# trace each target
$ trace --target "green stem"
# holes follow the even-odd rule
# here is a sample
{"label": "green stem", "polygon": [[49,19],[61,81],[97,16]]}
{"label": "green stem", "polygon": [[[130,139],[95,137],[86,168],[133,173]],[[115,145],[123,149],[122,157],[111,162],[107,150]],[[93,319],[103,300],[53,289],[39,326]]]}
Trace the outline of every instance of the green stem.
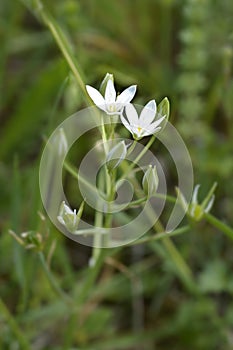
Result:
{"label": "green stem", "polygon": [[[170,236],[164,236],[162,243],[169,254],[174,263],[177,268],[179,275],[183,282],[186,286],[191,292],[197,292],[197,288],[191,270],[176,247],[172,241],[169,237]],[[154,211],[151,207],[147,207],[147,214],[149,219],[153,222],[155,221],[155,215]],[[154,230],[160,232],[164,232],[165,230],[162,224],[158,219],[157,221],[154,225]]]}
{"label": "green stem", "polygon": [[108,142],[106,131],[104,122],[103,117],[102,115],[101,122],[101,134],[104,148],[105,154],[106,157],[109,151],[108,145],[107,140]]}
{"label": "green stem", "polygon": [[128,208],[144,203],[147,199],[147,197],[144,197],[133,201],[128,204],[126,208]]}
{"label": "green stem", "polygon": [[232,240],[233,240],[233,229],[218,219],[212,215],[208,213],[205,213],[205,217],[208,222],[221,231],[225,234]]}
{"label": "green stem", "polygon": [[176,247],[170,239],[171,238],[164,238],[163,243],[165,247],[169,253],[176,266],[183,281],[189,290],[193,292],[197,290],[195,282],[193,278],[193,276],[192,272],[180,253]]}
{"label": "green stem", "polygon": [[130,155],[133,151],[134,150],[136,145],[137,145],[137,141],[135,139],[131,145],[128,150],[127,155]]}
{"label": "green stem", "polygon": [[[116,174],[114,170],[110,173],[107,172],[107,179],[106,177],[107,183],[107,192],[108,208],[108,212],[106,213],[105,228],[110,228],[112,224],[111,202],[114,200],[115,190],[115,176]],[[105,235],[105,245],[108,246],[109,239],[109,235]]]}
{"label": "green stem", "polygon": [[157,136],[153,135],[146,145],[137,157],[134,162],[131,166],[133,168],[136,163],[137,165],[137,163],[144,155],[152,145],[156,138],[156,137]]}
{"label": "green stem", "polygon": [[[66,161],[64,161],[63,165],[66,170],[76,179],[81,182],[91,190],[95,193],[96,191],[96,187],[94,186],[83,177],[82,176],[79,172],[78,174],[78,169],[76,169],[72,166]],[[99,189],[98,188],[99,195],[103,197],[104,199],[106,196],[106,194],[102,191]]]}
{"label": "green stem", "polygon": [[[102,236],[100,233],[96,232],[94,236],[94,240],[92,253],[92,257],[91,259],[94,263],[94,265],[97,261],[99,257],[101,250],[101,244]],[[101,211],[96,210],[95,213],[95,227],[102,227],[103,225],[103,212]],[[104,187],[104,180],[103,176],[100,176],[98,183],[98,188],[101,189]]]}
{"label": "green stem", "polygon": [[48,280],[49,281],[52,288],[55,293],[64,300],[65,303],[72,303],[72,299],[61,289],[57,282],[54,278],[46,262],[45,256],[44,256],[43,252],[40,252],[38,253],[41,264]]}
{"label": "green stem", "polygon": [[72,50],[68,41],[63,32],[55,20],[44,6],[40,1],[41,0],[37,0],[37,10],[40,14],[45,24],[49,29],[62,53],[68,64],[75,77],[77,82],[80,87],[82,92],[85,99],[88,104],[92,104],[92,102],[86,90],[85,84],[81,74],[81,70],[77,61],[72,52]]}
{"label": "green stem", "polygon": [[155,235],[144,238],[139,240],[132,243],[129,244],[131,245],[137,245],[147,243],[153,241],[162,240],[169,237],[173,237],[187,232],[189,229],[190,231],[190,226],[187,225],[187,226],[182,227],[175,230],[171,232],[164,232],[156,233]]}
{"label": "green stem", "polygon": [[22,332],[14,318],[11,314],[7,307],[1,298],[0,299],[0,312],[6,320],[12,331],[16,337],[22,349],[29,350],[30,350],[30,345]]}
{"label": "green stem", "polygon": [[106,233],[108,231],[104,228],[99,227],[97,228],[98,227],[91,229],[83,229],[77,230],[73,232],[72,233],[72,234],[77,235],[92,235],[99,234],[97,235],[101,234],[101,235]]}
{"label": "green stem", "polygon": [[136,158],[132,164],[131,162],[131,164],[121,176],[118,180],[118,182],[123,179],[126,178],[131,171],[148,150],[151,146],[155,140],[156,136],[154,134],[149,141],[143,149]]}

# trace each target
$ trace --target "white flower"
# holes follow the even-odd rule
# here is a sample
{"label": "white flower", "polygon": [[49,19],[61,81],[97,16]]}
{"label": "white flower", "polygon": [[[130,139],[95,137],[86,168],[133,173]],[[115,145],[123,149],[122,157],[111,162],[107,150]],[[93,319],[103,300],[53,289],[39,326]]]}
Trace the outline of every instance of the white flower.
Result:
{"label": "white flower", "polygon": [[127,105],[133,98],[136,92],[136,85],[133,85],[124,90],[121,94],[116,97],[116,91],[112,79],[109,79],[106,86],[105,92],[105,96],[103,97],[100,92],[96,89],[86,84],[86,88],[89,95],[95,104],[109,115],[121,114],[121,112],[125,105]]}
{"label": "white flower", "polygon": [[124,125],[133,135],[134,139],[138,140],[145,136],[152,135],[161,129],[159,126],[166,116],[162,116],[159,120],[154,120],[156,116],[157,109],[155,100],[150,100],[145,106],[141,112],[139,117],[135,108],[132,104],[128,104],[125,108],[125,112],[127,119],[121,114],[121,120]]}

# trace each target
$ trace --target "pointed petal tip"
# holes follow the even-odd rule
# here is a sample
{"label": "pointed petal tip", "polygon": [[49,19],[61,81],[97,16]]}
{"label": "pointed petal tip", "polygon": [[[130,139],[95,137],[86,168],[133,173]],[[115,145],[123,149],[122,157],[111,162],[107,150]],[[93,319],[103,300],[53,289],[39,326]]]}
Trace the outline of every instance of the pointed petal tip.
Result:
{"label": "pointed petal tip", "polygon": [[151,100],[145,105],[145,108],[149,108],[153,110],[154,111],[156,111],[157,106],[156,103],[155,99]]}
{"label": "pointed petal tip", "polygon": [[211,195],[213,196],[211,197],[209,202],[207,206],[204,210],[205,213],[208,213],[211,209],[214,203],[215,197],[215,195]]}
{"label": "pointed petal tip", "polygon": [[105,100],[98,90],[89,85],[86,85],[86,89],[90,97],[94,103],[95,104],[98,106],[104,106],[105,104]]}
{"label": "pointed petal tip", "polygon": [[129,103],[133,98],[136,92],[136,85],[131,85],[122,92],[121,93],[121,94],[117,96],[116,102],[119,104],[125,105]]}
{"label": "pointed petal tip", "polygon": [[116,99],[116,91],[114,85],[114,83],[112,79],[109,79],[107,82],[106,88],[105,91],[105,99],[106,103],[114,103]]}
{"label": "pointed petal tip", "polygon": [[128,87],[128,91],[132,94],[133,97],[135,94],[137,89],[137,85],[132,85]]}
{"label": "pointed petal tip", "polygon": [[200,184],[197,184],[194,188],[193,194],[192,198],[191,203],[194,204],[198,203],[197,199],[198,195],[199,187],[200,189]]}

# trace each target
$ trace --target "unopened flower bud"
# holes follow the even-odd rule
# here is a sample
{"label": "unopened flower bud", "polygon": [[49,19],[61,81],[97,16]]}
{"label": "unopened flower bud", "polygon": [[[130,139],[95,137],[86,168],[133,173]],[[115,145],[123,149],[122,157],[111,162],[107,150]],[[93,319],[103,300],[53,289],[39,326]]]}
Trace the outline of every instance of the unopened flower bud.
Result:
{"label": "unopened flower bud", "polygon": [[121,141],[110,150],[107,156],[106,163],[108,170],[111,171],[120,165],[121,162],[125,159],[127,152],[127,148],[124,141]]}
{"label": "unopened flower bud", "polygon": [[100,86],[100,91],[103,95],[105,93],[108,81],[111,80],[114,84],[114,78],[113,74],[107,73],[106,74]]}
{"label": "unopened flower bud", "polygon": [[142,182],[142,186],[145,193],[148,197],[152,196],[156,194],[159,182],[158,174],[157,173],[156,166],[149,165],[149,167],[146,171],[143,178]]}
{"label": "unopened flower bud", "polygon": [[54,138],[53,141],[53,149],[59,157],[62,157],[67,153],[68,149],[68,145],[65,133],[63,129],[64,128],[60,128],[58,132]]}
{"label": "unopened flower bud", "polygon": [[165,97],[159,104],[157,108],[157,118],[163,117],[165,118],[165,122],[163,124],[162,129],[164,129],[166,125],[169,118],[170,112],[170,103],[167,97]]}
{"label": "unopened flower bud", "polygon": [[195,221],[199,221],[203,218],[204,214],[209,212],[211,209],[213,205],[215,197],[214,193],[217,185],[215,182],[205,198],[202,203],[198,203],[198,193],[200,186],[199,184],[195,186],[190,204],[188,204],[185,198],[181,192],[178,188],[176,189],[177,193],[178,199],[181,205],[190,218]]}
{"label": "unopened flower bud", "polygon": [[42,235],[38,232],[34,231],[30,231],[24,232],[19,235],[17,235],[14,231],[10,230],[9,229],[9,234],[15,238],[19,244],[23,246],[27,249],[33,249],[37,251],[39,251],[43,250],[43,239]]}
{"label": "unopened flower bud", "polygon": [[212,207],[214,202],[215,197],[214,194],[213,194],[216,188],[217,184],[215,183],[210,190],[206,197],[200,205],[198,202],[198,193],[200,185],[196,185],[194,189],[194,190],[190,206],[189,207],[188,213],[191,218],[197,221],[200,221],[205,213],[208,213]]}
{"label": "unopened flower bud", "polygon": [[76,209],[73,210],[73,211],[66,205],[64,201],[63,201],[61,205],[60,211],[58,216],[57,218],[60,223],[64,226],[71,232],[75,232],[78,228],[79,223],[83,212],[84,206],[84,200],[82,203],[78,211],[78,213],[76,213]]}

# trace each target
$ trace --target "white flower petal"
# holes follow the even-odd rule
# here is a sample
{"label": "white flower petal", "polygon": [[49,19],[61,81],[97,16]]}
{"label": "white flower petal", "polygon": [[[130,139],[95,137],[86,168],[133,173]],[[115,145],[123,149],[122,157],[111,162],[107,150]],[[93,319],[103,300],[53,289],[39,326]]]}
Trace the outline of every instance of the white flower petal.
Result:
{"label": "white flower petal", "polygon": [[89,95],[93,101],[94,103],[95,104],[102,109],[106,110],[105,109],[105,100],[98,90],[88,85],[86,85],[86,89]]}
{"label": "white flower petal", "polygon": [[153,131],[155,130],[149,127],[145,128],[143,130],[143,136],[146,136],[153,135]]}
{"label": "white flower petal", "polygon": [[74,213],[70,208],[69,206],[64,203],[63,205],[64,207],[65,214],[69,214],[73,215]]}
{"label": "white flower petal", "polygon": [[132,85],[126,89],[118,96],[116,100],[117,104],[121,105],[125,105],[129,103],[133,98],[136,92],[137,85]]}
{"label": "white flower petal", "polygon": [[155,130],[154,128],[152,133],[154,134],[158,132],[163,128],[160,127],[156,127]]}
{"label": "white flower petal", "polygon": [[125,118],[121,115],[120,114],[121,121],[124,126],[132,133],[132,131],[131,127]]}
{"label": "white flower petal", "polygon": [[145,126],[151,124],[151,123],[154,119],[156,114],[156,111],[157,109],[155,100],[152,100],[148,102],[143,109],[140,115],[140,120],[143,124]]}
{"label": "white flower petal", "polygon": [[107,85],[105,91],[105,100],[106,104],[108,104],[115,103],[116,99],[116,91],[112,80],[110,78],[107,83]]}
{"label": "white flower petal", "polygon": [[61,217],[63,216],[57,216],[58,221],[63,225],[65,226],[65,222],[63,218]]}
{"label": "white flower petal", "polygon": [[198,203],[197,199],[198,193],[200,186],[200,184],[197,184],[194,189],[192,199],[191,203],[192,201],[192,204],[197,204]]}
{"label": "white flower petal", "polygon": [[205,213],[208,213],[211,209],[213,205],[215,199],[215,195],[213,195],[210,200],[207,206],[204,210]]}
{"label": "white flower petal", "polygon": [[157,128],[157,125],[158,127],[165,118],[165,116],[162,117],[151,124],[150,123],[150,128],[153,129]]}
{"label": "white flower petal", "polygon": [[135,108],[132,104],[127,104],[125,108],[125,113],[129,122],[130,126],[134,126],[133,125],[137,126],[139,122],[138,120],[138,116],[137,112]]}

